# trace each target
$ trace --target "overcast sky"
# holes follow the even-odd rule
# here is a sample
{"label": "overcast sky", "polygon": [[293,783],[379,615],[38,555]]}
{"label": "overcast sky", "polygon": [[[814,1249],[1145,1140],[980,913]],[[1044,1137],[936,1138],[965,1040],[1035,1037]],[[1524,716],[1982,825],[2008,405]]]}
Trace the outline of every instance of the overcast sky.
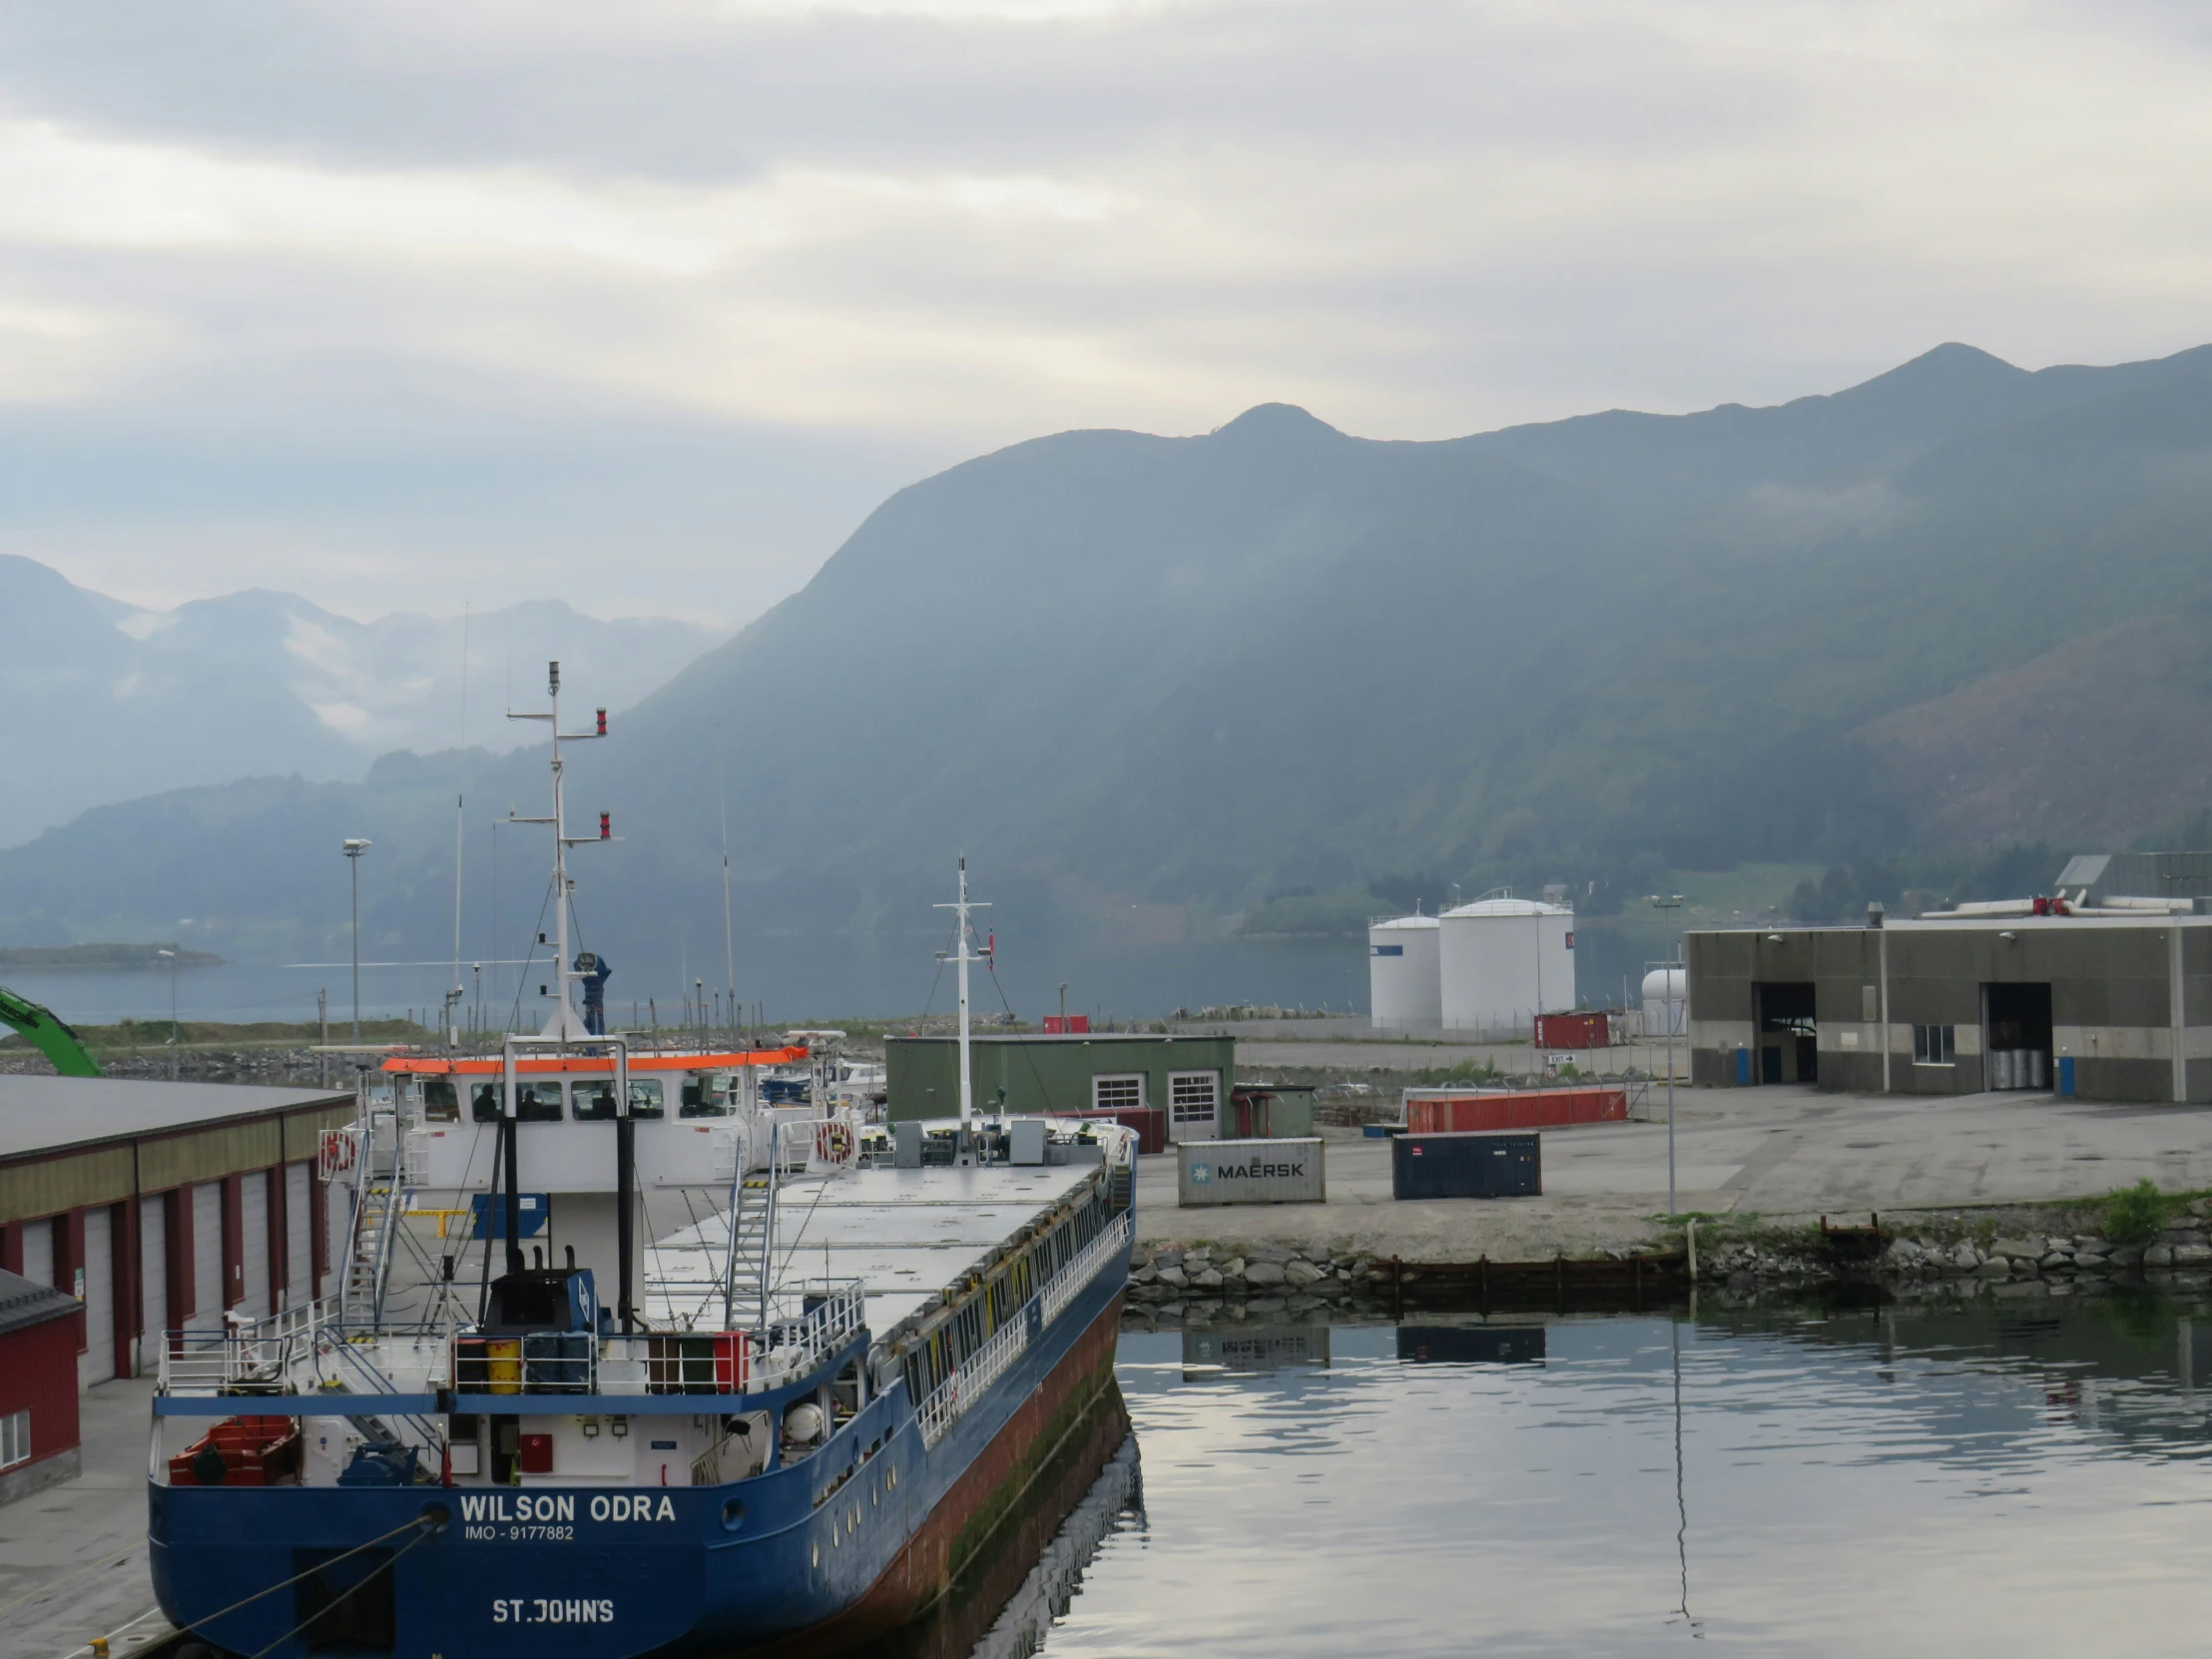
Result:
{"label": "overcast sky", "polygon": [[1674,411],[1837,389],[1950,338],[2032,365],[2154,356],[2212,339],[2212,12],[2176,3],[1973,0],[1470,0],[1470,4],[1002,0],[286,4],[116,0],[0,9],[0,546],[142,604],[273,585],[359,616],[556,594],[591,612],[748,616],[796,588],[890,489],[975,452],[1072,425],[1197,432],[1280,398],[1361,435],[1431,438],[1616,405]]}

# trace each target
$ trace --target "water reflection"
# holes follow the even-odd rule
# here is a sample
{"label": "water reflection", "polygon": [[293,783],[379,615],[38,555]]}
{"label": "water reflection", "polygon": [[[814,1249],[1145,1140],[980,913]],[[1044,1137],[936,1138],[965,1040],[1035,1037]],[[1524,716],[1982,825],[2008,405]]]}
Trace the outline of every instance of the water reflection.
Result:
{"label": "water reflection", "polygon": [[2136,1299],[1702,1311],[1699,1318],[1427,1315],[1407,1326],[1236,1325],[1125,1333],[1119,1375],[1145,1460],[1143,1520],[1110,1526],[1043,1645],[1064,1654],[1333,1656],[1348,1653],[1645,1653],[1692,1641],[1767,1654],[1960,1653],[2197,1652],[2207,1598],[2198,1551],[2212,1530],[2204,1452],[2212,1440],[2212,1311],[2198,1304]]}

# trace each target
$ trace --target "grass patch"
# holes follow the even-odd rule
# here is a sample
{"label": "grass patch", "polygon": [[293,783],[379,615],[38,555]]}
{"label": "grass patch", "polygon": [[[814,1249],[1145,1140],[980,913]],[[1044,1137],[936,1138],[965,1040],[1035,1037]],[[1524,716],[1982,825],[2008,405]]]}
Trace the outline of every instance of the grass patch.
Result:
{"label": "grass patch", "polygon": [[2104,1202],[2103,1235],[2117,1243],[2141,1244],[2155,1238],[2165,1227],[2177,1203],[2160,1192],[2153,1181],[2146,1177],[2133,1186],[2117,1190]]}

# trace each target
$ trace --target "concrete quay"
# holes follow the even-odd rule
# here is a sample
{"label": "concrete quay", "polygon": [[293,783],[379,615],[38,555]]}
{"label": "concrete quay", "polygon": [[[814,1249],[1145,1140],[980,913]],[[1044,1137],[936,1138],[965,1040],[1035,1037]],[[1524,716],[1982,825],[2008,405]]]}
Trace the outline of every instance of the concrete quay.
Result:
{"label": "concrete quay", "polygon": [[[2017,1091],[1948,1097],[1859,1097],[1786,1087],[1677,1091],[1676,1152],[1678,1211],[1785,1225],[1809,1224],[1822,1215],[1861,1222],[1877,1211],[1907,1227],[1906,1213],[2038,1206],[2098,1196],[2148,1177],[2166,1192],[2212,1189],[2212,1107],[2105,1105]],[[1359,1255],[1418,1262],[1536,1262],[1678,1248],[1679,1230],[1667,1228],[1667,1136],[1659,1090],[1650,1108],[1662,1121],[1593,1125],[1543,1132],[1544,1194],[1528,1199],[1395,1201],[1390,1197],[1389,1144],[1339,1130],[1325,1131],[1329,1199],[1325,1204],[1177,1208],[1174,1154],[1139,1161],[1137,1243],[1145,1250],[1203,1242],[1283,1248],[1308,1258]]]}
{"label": "concrete quay", "polygon": [[95,1637],[109,1637],[113,1659],[132,1659],[176,1632],[156,1608],[147,1559],[147,1467],[153,1380],[143,1379],[105,1382],[80,1394],[83,1471],[79,1479],[47,1488],[0,1509],[0,1659],[58,1659],[87,1653]]}

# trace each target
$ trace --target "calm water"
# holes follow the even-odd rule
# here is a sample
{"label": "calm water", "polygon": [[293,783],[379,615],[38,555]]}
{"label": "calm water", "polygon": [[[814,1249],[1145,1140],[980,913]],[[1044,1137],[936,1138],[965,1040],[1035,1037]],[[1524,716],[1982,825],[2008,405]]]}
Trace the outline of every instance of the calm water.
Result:
{"label": "calm water", "polygon": [[[1104,1506],[1026,1588],[1026,1625],[1053,1655],[1309,1656],[1494,1653],[1641,1654],[1700,1644],[1760,1654],[2201,1654],[2212,1630],[2212,1308],[2147,1301],[1915,1310],[1572,1319],[1437,1317],[1402,1326],[1254,1326],[1124,1335],[1119,1362],[1141,1472],[1098,1493]],[[1002,1627],[976,1653],[1032,1652],[1035,1636]]]}

